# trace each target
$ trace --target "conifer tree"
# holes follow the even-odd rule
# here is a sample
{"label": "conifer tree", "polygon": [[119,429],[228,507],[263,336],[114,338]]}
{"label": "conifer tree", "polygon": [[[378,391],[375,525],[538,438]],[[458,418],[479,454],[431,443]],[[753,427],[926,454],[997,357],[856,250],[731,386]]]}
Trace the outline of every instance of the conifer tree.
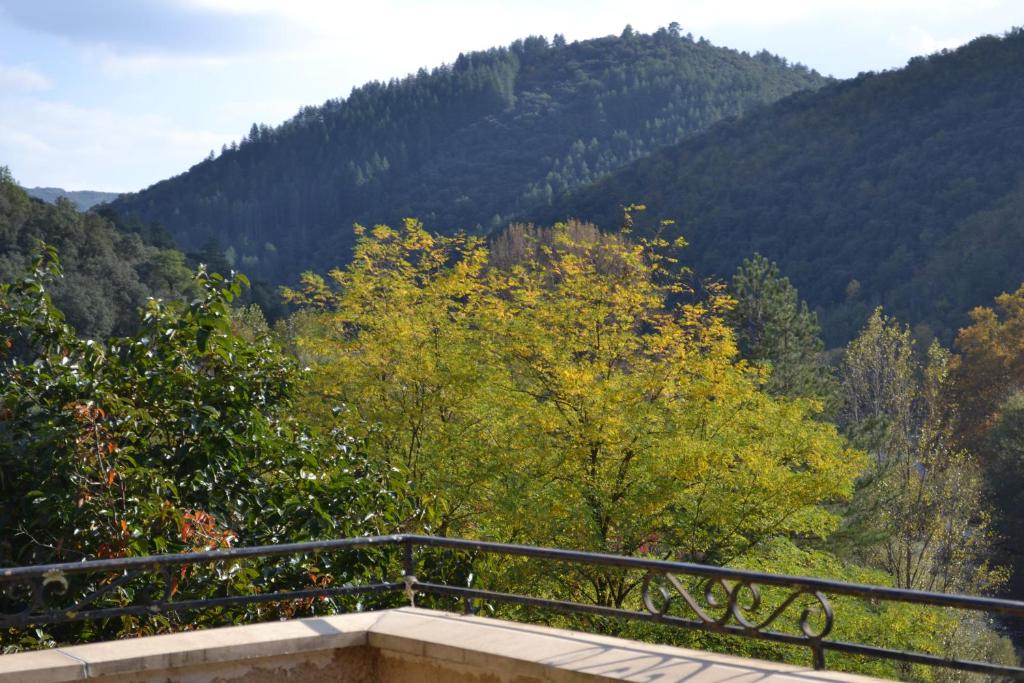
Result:
{"label": "conifer tree", "polygon": [[779,395],[827,398],[834,388],[820,357],[824,347],[816,314],[810,310],[788,278],[781,275],[776,264],[757,253],[753,258],[744,260],[733,277],[731,291],[737,302],[728,317],[735,330],[741,355],[756,363],[770,365],[771,375],[767,383],[768,391]]}

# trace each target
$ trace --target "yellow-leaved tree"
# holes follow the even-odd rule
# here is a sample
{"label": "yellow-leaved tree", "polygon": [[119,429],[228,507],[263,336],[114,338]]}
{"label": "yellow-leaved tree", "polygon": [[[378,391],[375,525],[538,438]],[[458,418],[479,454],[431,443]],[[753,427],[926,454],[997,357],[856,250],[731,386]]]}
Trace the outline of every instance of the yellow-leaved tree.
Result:
{"label": "yellow-leaved tree", "polygon": [[285,298],[307,308],[291,320],[293,349],[310,370],[299,406],[315,424],[328,428],[340,423],[349,425],[368,445],[379,463],[402,470],[418,510],[431,512],[426,518],[409,519],[404,531],[462,532],[479,511],[475,490],[486,474],[489,424],[484,420],[486,408],[478,403],[492,381],[481,354],[477,319],[487,253],[480,239],[431,236],[411,219],[399,230],[380,225],[367,232],[361,228],[353,260],[347,268],[330,272],[331,284],[314,274],[305,274],[299,291],[285,290]]}
{"label": "yellow-leaved tree", "polygon": [[[500,267],[489,262],[485,244],[473,238],[431,236],[412,220],[399,230],[379,226],[361,235],[352,264],[331,274],[332,284],[312,275],[286,297],[308,309],[295,319],[295,347],[311,368],[305,409],[327,425],[338,422],[367,437],[374,457],[405,471],[413,496],[436,512],[430,531],[626,554],[645,552],[724,563],[772,536],[825,536],[838,522],[826,504],[848,496],[863,462],[860,455],[845,448],[834,427],[814,418],[820,407],[813,401],[775,398],[762,391],[763,375],[737,358],[734,337],[722,318],[731,301],[714,285],[695,295],[664,241],[634,242],[565,224],[547,232],[546,242]],[[589,598],[605,604],[622,604],[634,585],[627,581],[615,586],[594,584]]]}
{"label": "yellow-leaved tree", "polygon": [[960,428],[962,442],[968,446],[980,446],[985,434],[992,426],[1001,405],[1014,394],[1024,389],[1024,284],[1014,292],[1005,292],[996,297],[994,307],[978,307],[969,312],[973,324],[960,330],[955,343],[962,353],[962,361],[955,369],[955,401],[962,413]]}
{"label": "yellow-leaved tree", "polygon": [[[626,554],[655,549],[676,556],[726,562],[765,538],[780,535],[825,535],[836,521],[822,504],[848,495],[862,460],[845,450],[833,427],[812,419],[819,406],[810,401],[787,401],[768,396],[757,371],[738,359],[732,333],[722,317],[732,302],[713,284],[699,297],[687,286],[675,260],[663,254],[671,246],[659,241],[633,243],[617,235],[578,241],[569,226],[557,226],[549,243],[521,262],[488,273],[479,322],[488,366],[496,380],[492,410],[502,428],[492,432],[492,457],[500,460],[499,477],[488,482],[488,532],[521,540]],[[617,605],[623,594],[600,595],[602,601]]]}

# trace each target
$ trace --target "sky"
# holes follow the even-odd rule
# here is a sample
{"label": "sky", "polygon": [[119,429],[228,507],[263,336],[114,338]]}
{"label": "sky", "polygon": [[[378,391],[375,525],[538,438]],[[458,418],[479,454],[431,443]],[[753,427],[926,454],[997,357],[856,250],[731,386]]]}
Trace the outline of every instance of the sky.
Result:
{"label": "sky", "polygon": [[505,44],[526,36],[562,34],[570,41],[620,33],[627,24],[646,34],[676,21],[684,30],[723,46],[754,52],[763,48],[837,78],[903,66],[910,57],[960,45],[979,35],[998,34],[1024,23],[1024,0],[518,0],[509,3],[490,0],[280,0],[0,0],[0,165],[8,166],[20,184],[118,192],[137,190],[184,171],[212,151],[243,136],[254,121],[275,125],[295,114],[300,107],[347,95],[353,88],[371,80],[385,80],[454,61],[458,54]]}

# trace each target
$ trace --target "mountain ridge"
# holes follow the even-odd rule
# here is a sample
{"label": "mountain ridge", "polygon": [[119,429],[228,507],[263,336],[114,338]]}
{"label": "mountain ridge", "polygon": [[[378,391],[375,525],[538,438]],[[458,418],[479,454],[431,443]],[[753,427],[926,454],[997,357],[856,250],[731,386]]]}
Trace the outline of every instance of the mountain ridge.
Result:
{"label": "mountain ridge", "polygon": [[530,216],[539,223],[570,216],[616,226],[623,204],[643,203],[650,207],[649,222],[672,218],[691,245],[689,258],[703,274],[725,279],[743,259],[758,251],[776,262],[819,312],[830,344],[845,344],[877,304],[921,328],[921,337],[936,335],[948,343],[972,307],[988,303],[998,292],[1015,289],[1024,277],[1019,245],[1024,241],[1024,31],[1015,28],[1002,37],[982,37],[957,50],[912,59],[903,69],[867,74],[787,97],[740,120],[720,122],[701,134],[636,161],[595,184],[558,198],[552,206]]}
{"label": "mountain ridge", "polygon": [[508,47],[461,55],[451,64],[386,83],[369,83],[345,98],[302,109],[295,117],[275,128],[254,124],[245,139],[180,175],[112,202],[115,211],[164,224],[185,249],[196,249],[212,238],[236,266],[262,277],[289,282],[303,269],[332,267],[348,260],[354,222],[393,222],[410,215],[422,219],[430,229],[449,232],[462,228],[482,234],[574,187],[581,186],[654,149],[694,133],[723,118],[742,114],[797,90],[824,85],[828,78],[765,52],[750,55],[692,38],[671,28],[646,36],[627,29],[622,35],[568,43],[564,39],[526,38]]}
{"label": "mountain ridge", "polygon": [[29,195],[54,205],[59,197],[64,197],[71,201],[80,211],[86,211],[99,204],[111,201],[119,197],[121,193],[86,190],[79,190],[69,191],[59,187],[38,187],[23,188]]}

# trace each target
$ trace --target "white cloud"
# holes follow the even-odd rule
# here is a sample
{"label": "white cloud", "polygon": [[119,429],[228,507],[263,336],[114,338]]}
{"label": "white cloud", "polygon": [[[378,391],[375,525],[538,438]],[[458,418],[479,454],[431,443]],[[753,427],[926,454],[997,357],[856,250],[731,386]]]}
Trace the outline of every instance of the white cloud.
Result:
{"label": "white cloud", "polygon": [[236,59],[224,56],[211,56],[180,54],[125,54],[117,52],[107,45],[91,45],[80,48],[82,58],[88,63],[96,65],[101,69],[104,75],[115,78],[148,74],[163,70],[178,70],[191,67],[210,68],[220,68]]}
{"label": "white cloud", "polygon": [[54,150],[49,144],[30,133],[7,126],[0,128],[0,149],[9,151],[5,156],[17,156],[18,150],[35,155],[46,154],[51,154]]}
{"label": "white cloud", "polygon": [[970,36],[962,36],[941,38],[937,37],[930,32],[920,27],[914,26],[902,32],[891,34],[888,39],[890,44],[915,55],[927,55],[945,49],[953,49],[963,44],[969,40]]}
{"label": "white cloud", "polygon": [[45,75],[30,65],[25,64],[17,65],[10,65],[0,64],[0,88],[12,88],[30,90],[45,90],[51,88],[53,84]]}
{"label": "white cloud", "polygon": [[[433,0],[429,3],[412,0],[381,0],[371,3],[351,3],[332,0],[292,0],[284,4],[276,0],[183,0],[186,5],[199,10],[249,17],[275,16],[315,34],[356,38],[364,45],[376,40],[396,47],[395,37],[419,37],[432,43],[452,33],[464,39],[472,34],[488,36],[512,26],[523,35],[541,32],[559,32],[578,37],[593,37],[595,26],[614,25],[604,31],[619,31],[626,22],[648,30],[677,20],[685,29],[708,29],[722,26],[751,25],[772,28],[817,19],[829,23],[844,17],[862,17],[881,24],[893,16],[915,15],[933,18],[968,17],[984,10],[1010,6],[1018,0],[775,0],[649,0],[639,3],[623,3],[617,0],[520,0],[517,4],[500,0]],[[397,44],[398,49],[407,49],[409,45]]]}
{"label": "white cloud", "polygon": [[[1008,5],[1016,0],[777,0],[771,3],[760,0],[691,0],[677,4],[693,22],[702,27],[743,24],[756,24],[764,26],[780,26],[817,19],[833,25],[839,20],[855,17],[872,21],[877,25],[882,25],[894,17],[912,15],[929,17],[933,19],[972,16],[979,11]],[[687,21],[680,20],[685,27]]]}
{"label": "white cloud", "polygon": [[208,58],[230,58],[237,55],[261,53],[274,43],[279,31],[269,14],[226,12],[188,0],[91,0],[87,2],[68,2],[64,0],[0,0],[0,29],[7,27],[38,37],[53,38],[82,51],[88,58],[97,56],[115,72],[119,69],[131,73],[151,71],[162,66]]}
{"label": "white cloud", "polygon": [[[794,45],[821,45],[812,54],[826,53],[830,44],[852,45],[851,35],[859,38],[865,53],[855,57],[847,53],[811,65],[853,75],[859,68],[836,69],[833,65],[842,61],[870,68],[899,65],[915,54],[957,45],[977,34],[983,15],[1002,16],[1019,14],[1024,23],[1024,4],[1019,0],[731,0],[648,0],[626,4],[618,0],[519,0],[515,3],[498,0],[377,0],[371,4],[325,0],[182,0],[195,10],[273,22],[283,37],[277,48],[282,59],[359,67],[360,81],[401,76],[420,67],[453,60],[458,53],[500,45],[528,35],[561,33],[571,40],[617,33],[628,23],[645,33],[676,20],[685,31],[706,36],[718,44],[754,50],[771,45],[775,52],[794,58]],[[744,36],[745,44],[735,44],[736,36]]]}
{"label": "white cloud", "polygon": [[186,128],[160,115],[134,115],[96,107],[84,107],[62,102],[51,102],[25,98],[0,100],[0,156],[20,181],[27,185],[54,185],[70,189],[90,189],[112,191],[135,190],[186,169],[230,137],[224,133]]}

